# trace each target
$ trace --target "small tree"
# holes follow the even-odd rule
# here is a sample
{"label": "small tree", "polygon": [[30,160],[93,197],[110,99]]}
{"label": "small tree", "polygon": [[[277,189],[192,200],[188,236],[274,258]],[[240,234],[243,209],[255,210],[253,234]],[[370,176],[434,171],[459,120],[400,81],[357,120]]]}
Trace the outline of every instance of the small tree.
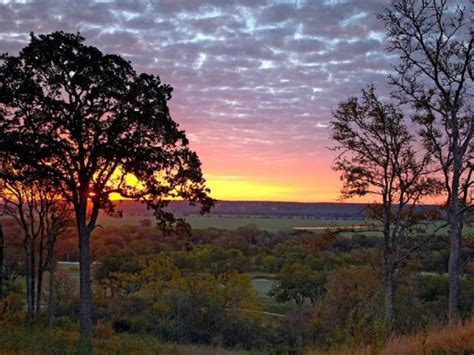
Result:
{"label": "small tree", "polygon": [[116,55],[104,54],[95,47],[85,45],[81,35],[57,32],[46,35],[31,35],[31,41],[16,57],[5,54],[1,57],[0,76],[0,150],[34,171],[37,178],[47,178],[60,190],[63,197],[73,206],[79,238],[80,260],[80,329],[82,342],[89,347],[92,330],[92,314],[91,266],[89,238],[96,225],[100,209],[112,215],[115,211],[111,195],[143,202],[152,210],[164,229],[175,221],[171,214],[163,210],[170,199],[181,198],[193,203],[202,203],[202,213],[210,208],[212,201],[208,196],[197,155],[189,149],[186,135],[171,118],[167,103],[171,97],[172,87],[162,84],[158,76],[136,73],[129,62]]}
{"label": "small tree", "polygon": [[62,201],[58,192],[46,181],[39,182],[33,179],[31,173],[24,169],[16,169],[4,159],[0,167],[0,200],[3,205],[4,213],[14,219],[23,232],[23,238],[22,242],[25,254],[26,268],[25,272],[26,276],[27,306],[28,316],[32,318],[40,313],[41,300],[43,285],[43,277],[46,270],[50,269],[50,284],[54,278],[51,271],[54,266],[54,250],[57,236],[61,234],[70,227],[72,222],[70,206]]}
{"label": "small tree", "polygon": [[462,274],[461,260],[462,232],[467,211],[472,205],[474,145],[472,138],[474,133],[474,113],[472,105],[474,95],[473,76],[473,50],[474,40],[471,14],[463,7],[447,0],[393,0],[391,6],[379,16],[385,24],[389,41],[388,50],[400,56],[399,64],[395,67],[396,73],[389,79],[395,90],[394,95],[403,103],[410,104],[415,110],[414,121],[419,124],[421,137],[426,148],[439,165],[447,199],[446,208],[449,226],[450,249],[449,266],[449,320],[452,325],[459,320],[458,306],[459,292],[459,281]]}
{"label": "small tree", "polygon": [[326,276],[324,272],[319,272],[313,271],[306,265],[294,263],[296,264],[285,265],[282,269],[281,272],[277,274],[276,280],[277,282],[270,291],[270,296],[275,297],[277,301],[282,302],[294,301],[298,307],[301,307],[307,300],[314,304],[325,294],[325,286]]}
{"label": "small tree", "polygon": [[342,193],[343,199],[357,196],[376,195],[379,201],[369,207],[370,216],[381,223],[384,242],[383,251],[383,273],[385,288],[386,321],[390,333],[393,317],[394,280],[395,273],[401,262],[430,238],[415,239],[410,237],[419,232],[420,223],[427,218],[435,218],[417,208],[422,198],[438,194],[440,189],[440,183],[429,176],[430,155],[418,155],[413,137],[405,123],[402,113],[392,105],[383,103],[377,98],[374,87],[362,91],[361,99],[351,98],[339,105],[332,122],[332,138],[338,144],[335,149],[341,152],[335,162],[334,169],[342,173],[343,186]]}

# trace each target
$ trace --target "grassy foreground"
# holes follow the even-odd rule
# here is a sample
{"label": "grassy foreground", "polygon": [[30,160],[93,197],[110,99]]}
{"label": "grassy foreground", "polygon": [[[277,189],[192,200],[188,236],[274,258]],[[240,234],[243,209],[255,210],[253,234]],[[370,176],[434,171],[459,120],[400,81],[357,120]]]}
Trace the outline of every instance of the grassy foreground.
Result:
{"label": "grassy foreground", "polygon": [[371,347],[361,348],[348,347],[321,352],[318,351],[308,352],[313,355],[320,355],[324,354],[331,355],[347,355],[351,354],[370,355],[376,354],[385,355],[403,355],[452,354],[474,354],[474,318],[455,328],[445,327],[425,333],[408,336],[395,337],[390,340],[380,349],[375,349]]}
{"label": "grassy foreground", "polygon": [[[0,354],[77,354],[77,344],[79,337],[79,332],[74,330],[70,330],[54,327],[50,329],[40,325],[14,324],[2,323],[0,327]],[[93,354],[185,354],[200,354],[204,355],[211,354],[237,354],[240,352],[218,348],[193,345],[181,345],[161,342],[158,338],[152,336],[128,334],[115,334],[110,328],[103,326],[98,326],[95,330],[96,335],[93,340]]]}
{"label": "grassy foreground", "polygon": [[[325,351],[307,351],[307,354],[381,354],[385,355],[408,354],[414,355],[423,354],[474,354],[474,319],[454,328],[443,328],[424,334],[394,338],[380,349],[366,348],[365,349],[350,347]],[[29,354],[33,353],[56,354],[74,354],[78,352],[76,346],[79,335],[77,331],[54,327],[50,329],[40,325],[30,325],[20,322],[14,324],[3,322],[1,326],[0,339],[0,354]],[[93,342],[93,354],[100,354],[222,354],[243,354],[249,352],[229,350],[220,348],[191,345],[180,345],[160,342],[157,338],[150,336],[126,334],[114,334],[112,330],[106,326],[98,325],[95,330],[95,336]],[[253,351],[249,353],[255,354],[259,352]]]}

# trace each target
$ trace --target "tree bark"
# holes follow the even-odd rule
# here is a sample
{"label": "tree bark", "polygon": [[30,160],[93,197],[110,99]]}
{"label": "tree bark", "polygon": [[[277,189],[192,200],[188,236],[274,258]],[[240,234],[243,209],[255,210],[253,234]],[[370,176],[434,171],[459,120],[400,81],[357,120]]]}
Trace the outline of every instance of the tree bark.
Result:
{"label": "tree bark", "polygon": [[393,271],[393,266],[386,262],[384,273],[385,295],[385,322],[388,336],[392,333],[393,325],[393,313],[394,292]]}
{"label": "tree bark", "polygon": [[[462,217],[459,213],[459,197],[460,175],[462,163],[458,148],[453,150],[454,161],[451,192],[448,209],[449,228],[450,248],[450,252],[448,265],[449,283],[448,310],[448,319],[450,325],[456,325],[459,321],[460,317],[459,312],[459,285],[461,274],[461,240],[462,236],[461,221]],[[453,135],[455,140],[458,137],[457,130],[455,130]]]}
{"label": "tree bark", "polygon": [[41,299],[42,293],[43,275],[44,271],[41,265],[39,265],[38,269],[38,273],[36,295],[36,317],[38,317],[41,311]]}
{"label": "tree bark", "polygon": [[387,331],[387,335],[391,335],[393,322],[393,300],[394,296],[393,277],[394,266],[393,259],[393,250],[391,240],[391,205],[391,199],[383,195],[383,231],[384,239],[383,262],[383,270],[385,290],[385,315],[384,319]]}
{"label": "tree bark", "polygon": [[42,291],[43,283],[43,278],[45,269],[44,260],[44,254],[45,250],[44,243],[44,231],[40,237],[40,241],[38,251],[38,257],[37,278],[36,301],[36,317],[40,316],[41,310]]}
{"label": "tree bark", "polygon": [[51,232],[48,240],[47,247],[48,247],[47,254],[47,261],[44,268],[44,271],[48,270],[49,276],[49,281],[48,304],[47,319],[48,327],[52,327],[54,321],[56,305],[55,292],[55,275],[54,273],[56,264],[55,251],[56,240],[56,236],[55,232]]}
{"label": "tree bark", "polygon": [[27,313],[30,320],[34,318],[34,284],[32,272],[33,271],[32,262],[32,255],[31,257],[32,252],[30,247],[28,244],[28,239],[26,239],[24,243],[25,254],[26,258],[26,275],[25,279],[26,283],[27,299]]}
{"label": "tree bark", "polygon": [[[75,207],[76,217],[79,235],[80,271],[80,339],[78,352],[89,354],[92,350],[91,341],[93,324],[92,323],[92,299],[91,276],[90,240],[91,231],[95,228],[100,206],[97,200],[93,202],[92,209],[87,222],[87,203],[89,194],[87,190],[82,191],[79,203]],[[86,184],[82,184],[84,187]]]}
{"label": "tree bark", "polygon": [[36,260],[35,255],[34,241],[32,239],[32,243],[30,249],[30,287],[31,297],[30,295],[32,307],[31,308],[32,312],[31,314],[31,318],[35,317],[36,304],[35,300],[36,300],[35,294],[36,296],[36,281],[35,264]]}
{"label": "tree bark", "polygon": [[55,277],[54,273],[55,263],[55,259],[54,254],[52,254],[49,267],[49,284],[48,307],[48,327],[52,327],[54,321],[56,305],[55,292],[54,287],[55,289],[55,283],[54,285]]}
{"label": "tree bark", "polygon": [[92,334],[92,301],[91,278],[90,244],[89,238],[90,236],[90,232],[85,224],[85,214],[78,216],[80,223],[78,227],[79,237],[80,267],[80,329],[81,341],[89,344]]}
{"label": "tree bark", "polygon": [[451,325],[456,325],[460,320],[458,302],[459,304],[459,287],[461,272],[460,264],[461,250],[461,231],[456,216],[450,215],[450,222],[449,232],[450,242],[450,251],[448,267],[449,281],[448,315],[449,323]]}

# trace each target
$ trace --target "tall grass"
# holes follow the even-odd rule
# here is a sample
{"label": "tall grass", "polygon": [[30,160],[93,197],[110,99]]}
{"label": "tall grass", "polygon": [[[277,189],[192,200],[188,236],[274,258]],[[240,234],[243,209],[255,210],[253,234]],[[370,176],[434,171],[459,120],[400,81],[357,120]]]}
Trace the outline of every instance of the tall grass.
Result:
{"label": "tall grass", "polygon": [[376,354],[385,355],[416,355],[439,354],[474,354],[474,319],[472,319],[456,327],[446,327],[435,329],[430,332],[407,336],[393,337],[380,349],[375,349],[370,347],[364,348],[347,347],[336,349],[330,349],[327,351],[311,351],[307,354],[317,355],[321,354],[334,355],[372,355]]}
{"label": "tall grass", "polygon": [[[40,324],[27,324],[21,321],[16,324],[1,322],[0,329],[0,354],[76,354],[79,337],[79,331],[57,327],[47,328]],[[189,355],[194,354],[209,355],[214,354],[219,355],[236,354],[240,352],[220,348],[212,347],[163,343],[156,337],[146,335],[116,334],[99,325],[95,331],[95,335],[92,342],[93,354],[141,354],[145,355],[152,354],[178,354]]]}
{"label": "tall grass", "polygon": [[456,327],[445,327],[431,332],[427,334],[421,334],[413,336],[400,337],[391,339],[381,353],[385,355],[398,354],[429,354],[434,353],[469,354],[474,353],[474,318],[469,321]]}

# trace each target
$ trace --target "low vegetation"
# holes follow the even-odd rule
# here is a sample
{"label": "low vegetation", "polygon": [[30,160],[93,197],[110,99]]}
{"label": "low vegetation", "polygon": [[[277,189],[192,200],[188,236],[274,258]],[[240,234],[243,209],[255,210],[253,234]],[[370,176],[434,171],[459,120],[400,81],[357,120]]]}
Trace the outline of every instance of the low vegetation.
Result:
{"label": "low vegetation", "polygon": [[[359,232],[348,235],[331,231],[311,232],[290,230],[273,233],[249,225],[233,230],[206,229],[192,230],[190,234],[167,236],[150,224],[142,222],[138,225],[119,225],[96,229],[91,239],[94,250],[93,284],[95,339],[93,343],[98,352],[121,348],[133,353],[142,349],[165,349],[173,344],[193,344],[203,351],[222,349],[229,351],[249,350],[266,352],[279,350],[294,351],[318,349],[328,351],[347,347],[361,349],[382,349],[387,342],[414,342],[409,334],[426,334],[446,323],[447,289],[447,252],[444,247],[445,237],[441,236],[430,241],[414,256],[405,261],[403,272],[397,275],[396,286],[394,333],[402,337],[389,338],[384,325],[383,275],[379,257],[383,243],[380,237]],[[44,330],[45,340],[49,334],[56,339],[37,348],[49,352],[48,344],[62,344],[61,348],[74,350],[78,332],[78,259],[75,234],[59,237],[56,254],[69,262],[56,263],[54,295],[55,319],[51,328]],[[27,332],[29,324],[24,322],[24,280],[20,269],[17,278],[7,285],[1,316],[4,327],[14,333],[2,345],[7,349],[28,351],[29,347],[41,343],[34,335],[46,326],[45,306],[34,324],[35,331]],[[471,265],[461,283],[460,305],[462,317],[468,322],[474,307],[474,271]],[[8,245],[12,245],[19,231],[14,224],[4,220]],[[472,253],[472,237],[468,237],[464,251],[465,255]],[[12,246],[6,255],[8,260],[16,255]],[[43,299],[48,299],[49,287],[45,287]],[[137,339],[145,339],[142,345],[136,344]],[[179,346],[179,351],[186,352],[188,348]]]}

